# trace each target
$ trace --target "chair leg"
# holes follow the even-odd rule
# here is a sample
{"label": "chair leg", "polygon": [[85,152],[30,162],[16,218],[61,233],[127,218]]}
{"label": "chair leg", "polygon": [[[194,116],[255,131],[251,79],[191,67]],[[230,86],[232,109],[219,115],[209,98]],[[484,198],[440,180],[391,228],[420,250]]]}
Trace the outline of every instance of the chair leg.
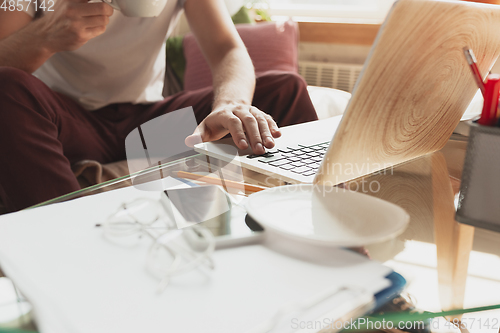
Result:
{"label": "chair leg", "polygon": [[469,263],[469,256],[472,249],[474,233],[474,227],[455,222],[454,191],[448,173],[446,162],[442,154],[438,153],[432,155],[432,172],[434,216],[434,229],[435,241],[437,249],[437,263],[439,290],[441,306],[443,310],[449,310],[459,308],[463,308],[468,267]]}

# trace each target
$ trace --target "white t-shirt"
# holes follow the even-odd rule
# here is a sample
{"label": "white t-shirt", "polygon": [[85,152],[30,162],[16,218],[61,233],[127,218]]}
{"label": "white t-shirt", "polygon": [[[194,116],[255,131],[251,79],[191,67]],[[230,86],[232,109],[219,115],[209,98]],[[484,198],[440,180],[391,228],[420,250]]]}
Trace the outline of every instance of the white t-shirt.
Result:
{"label": "white t-shirt", "polygon": [[[74,51],[56,53],[33,74],[54,90],[72,97],[88,110],[94,110],[113,103],[131,102],[135,104],[156,102],[163,99],[162,95],[165,71],[165,42],[183,7],[185,0],[168,0],[166,6],[160,15],[154,18],[134,18],[125,16],[117,9],[111,17],[105,33],[89,41],[85,45]],[[29,15],[35,16],[35,8],[31,8],[27,11]]]}

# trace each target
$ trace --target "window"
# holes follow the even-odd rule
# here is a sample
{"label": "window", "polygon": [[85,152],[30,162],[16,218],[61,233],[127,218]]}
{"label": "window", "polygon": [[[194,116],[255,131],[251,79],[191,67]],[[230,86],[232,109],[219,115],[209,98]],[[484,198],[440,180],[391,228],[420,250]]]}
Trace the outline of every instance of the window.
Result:
{"label": "window", "polygon": [[377,23],[382,22],[395,0],[267,0],[267,5],[271,16],[285,16],[294,17],[295,20],[302,21],[313,21],[317,20],[324,21],[335,21],[340,22],[344,21],[353,22],[361,21],[365,22],[370,21]]}

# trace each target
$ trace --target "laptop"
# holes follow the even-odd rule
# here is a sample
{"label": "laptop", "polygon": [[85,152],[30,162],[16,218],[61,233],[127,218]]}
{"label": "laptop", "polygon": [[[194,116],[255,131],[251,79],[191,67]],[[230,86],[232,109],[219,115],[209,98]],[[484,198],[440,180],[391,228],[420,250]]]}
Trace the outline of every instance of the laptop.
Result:
{"label": "laptop", "polygon": [[[248,150],[238,152],[237,159],[241,166],[291,183],[318,183],[334,185],[382,170],[439,150],[445,145],[478,89],[464,56],[463,47],[471,48],[476,56],[481,74],[485,77],[500,54],[500,6],[460,1],[424,0],[400,0],[394,4],[379,32],[353,91],[352,96],[343,116],[281,128],[282,136],[276,140],[276,146],[263,155],[255,156]],[[195,151],[230,162],[236,158],[226,146],[233,145],[231,137],[214,142],[195,145]]]}

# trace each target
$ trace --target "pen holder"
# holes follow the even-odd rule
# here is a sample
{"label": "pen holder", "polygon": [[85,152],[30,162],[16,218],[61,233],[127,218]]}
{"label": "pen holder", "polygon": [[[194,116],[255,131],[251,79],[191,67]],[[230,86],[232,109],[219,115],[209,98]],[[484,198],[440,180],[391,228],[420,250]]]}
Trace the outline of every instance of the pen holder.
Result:
{"label": "pen holder", "polygon": [[500,128],[491,126],[483,126],[474,122],[470,122],[470,132],[465,161],[463,169],[458,208],[455,219],[459,222],[479,227],[496,231],[500,231]]}

